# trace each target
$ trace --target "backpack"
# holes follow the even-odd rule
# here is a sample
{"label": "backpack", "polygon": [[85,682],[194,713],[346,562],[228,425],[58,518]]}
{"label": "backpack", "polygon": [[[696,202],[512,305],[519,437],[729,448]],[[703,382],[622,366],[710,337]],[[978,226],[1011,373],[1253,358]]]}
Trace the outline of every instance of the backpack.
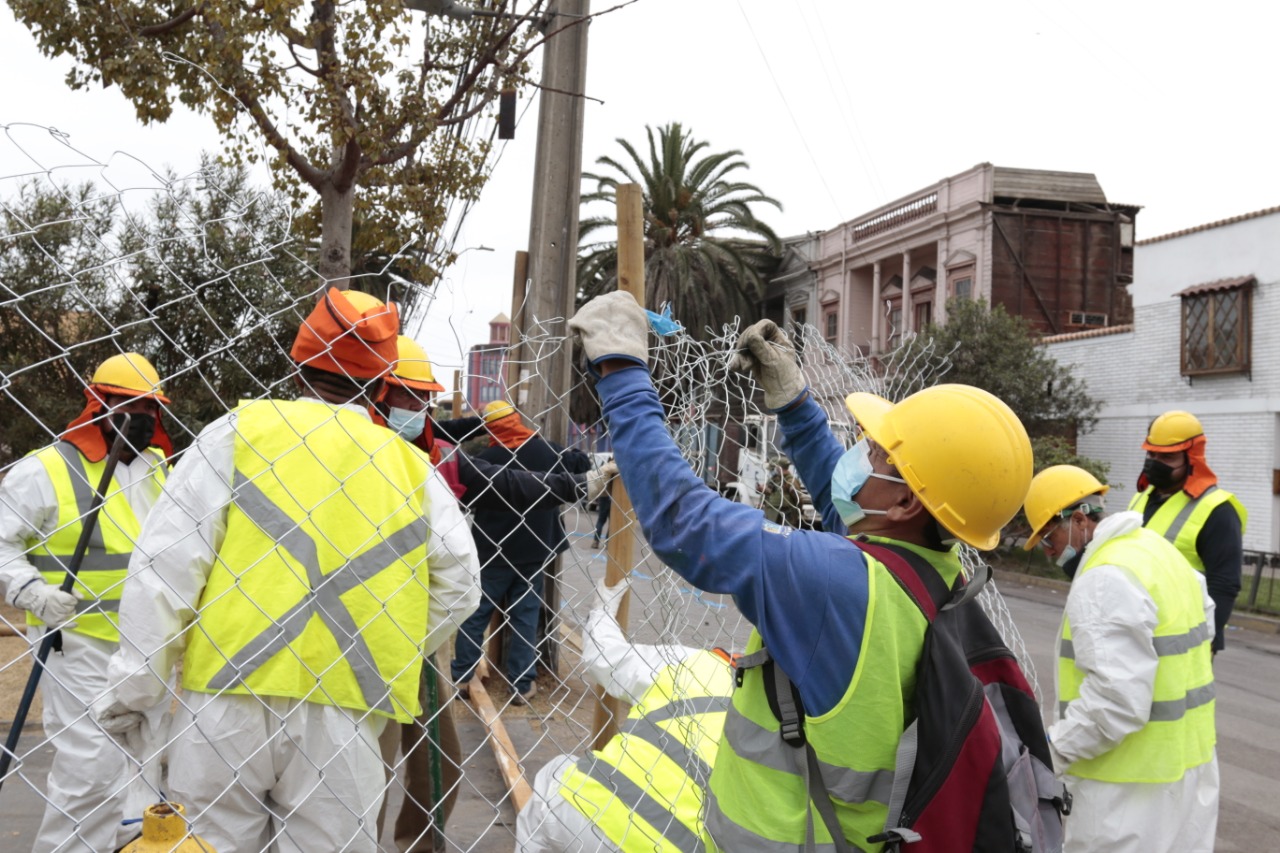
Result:
{"label": "backpack", "polygon": [[[853,540],[863,551],[883,564],[929,621],[918,667],[914,704],[915,718],[900,739],[885,832],[867,839],[903,853],[1027,853],[1061,853],[1063,841],[1062,816],[1070,812],[1070,797],[1055,781],[1045,730],[1036,698],[1015,657],[975,598],[987,579],[985,573],[952,591],[924,558],[904,548]],[[816,757],[803,738],[804,714],[798,691],[773,660],[765,660],[765,683],[771,709],[777,712],[784,741],[809,753],[810,767],[816,767]],[[849,848],[838,826],[820,774],[810,772],[811,797],[841,853]]]}

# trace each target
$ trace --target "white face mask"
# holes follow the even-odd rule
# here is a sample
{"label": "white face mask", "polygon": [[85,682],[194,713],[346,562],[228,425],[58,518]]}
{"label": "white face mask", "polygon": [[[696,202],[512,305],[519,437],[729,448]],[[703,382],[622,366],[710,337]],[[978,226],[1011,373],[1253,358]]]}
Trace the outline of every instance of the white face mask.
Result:
{"label": "white face mask", "polygon": [[387,416],[387,425],[405,440],[412,441],[422,436],[425,428],[426,418],[426,410],[417,412],[400,408],[390,407]]}

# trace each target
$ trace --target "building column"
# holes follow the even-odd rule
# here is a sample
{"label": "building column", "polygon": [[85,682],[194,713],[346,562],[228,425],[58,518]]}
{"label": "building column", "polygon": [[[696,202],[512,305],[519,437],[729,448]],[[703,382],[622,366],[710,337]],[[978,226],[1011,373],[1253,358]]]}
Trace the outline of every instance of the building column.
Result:
{"label": "building column", "polygon": [[937,245],[937,276],[934,299],[934,323],[939,326],[946,325],[946,304],[948,296],[947,287],[946,261],[949,250],[948,239],[945,235],[939,238]]}
{"label": "building column", "polygon": [[905,340],[906,336],[913,331],[913,307],[911,303],[911,258],[909,249],[902,252],[903,285],[902,308],[902,339]]}
{"label": "building column", "polygon": [[883,343],[881,333],[884,313],[881,296],[881,264],[878,260],[873,263],[873,275],[871,299],[872,303],[871,334],[871,347],[872,354],[877,354],[883,351]]}

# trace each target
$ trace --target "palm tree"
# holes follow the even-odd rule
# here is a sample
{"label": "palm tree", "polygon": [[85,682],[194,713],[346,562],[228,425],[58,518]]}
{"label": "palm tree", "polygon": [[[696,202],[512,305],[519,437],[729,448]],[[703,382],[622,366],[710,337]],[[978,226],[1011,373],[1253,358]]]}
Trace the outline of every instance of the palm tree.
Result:
{"label": "palm tree", "polygon": [[609,213],[585,218],[580,223],[578,294],[580,303],[617,287],[617,241],[591,241],[592,234],[616,233],[616,189],[619,183],[637,183],[643,189],[644,207],[646,303],[653,310],[669,302],[674,315],[696,338],[705,339],[707,331],[737,316],[754,320],[762,300],[766,276],[780,254],[781,241],[769,226],[757,219],[750,205],[761,202],[781,209],[781,204],[750,183],[730,179],[734,173],[749,167],[738,149],[716,154],[703,153],[709,143],[695,140],[679,123],[670,123],[657,131],[646,125],[649,147],[647,162],[625,139],[617,140],[630,159],[626,163],[607,156],[597,159],[597,164],[611,168],[615,174],[583,174],[597,189],[582,196],[583,206],[607,201]]}

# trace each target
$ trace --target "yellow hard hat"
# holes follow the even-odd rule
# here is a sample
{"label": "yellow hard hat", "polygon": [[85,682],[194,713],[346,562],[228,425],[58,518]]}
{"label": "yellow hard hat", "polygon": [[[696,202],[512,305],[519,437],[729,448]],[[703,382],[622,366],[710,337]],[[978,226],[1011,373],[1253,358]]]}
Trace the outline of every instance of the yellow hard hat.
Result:
{"label": "yellow hard hat", "polygon": [[1033,533],[1024,546],[1025,550],[1031,550],[1040,542],[1050,521],[1061,516],[1062,511],[1077,504],[1080,500],[1091,495],[1108,493],[1110,487],[1103,484],[1093,475],[1080,467],[1069,465],[1056,465],[1045,469],[1034,477],[1027,493],[1025,503],[1025,512]]}
{"label": "yellow hard hat", "polygon": [[385,307],[385,302],[372,295],[361,291],[353,290],[342,290],[342,294],[356,311],[362,314],[374,309]]}
{"label": "yellow hard hat", "polygon": [[133,397],[148,397],[167,404],[171,401],[164,395],[156,369],[145,357],[137,353],[130,352],[113,356],[103,361],[95,371],[90,381],[102,391],[109,394]]}
{"label": "yellow hard hat", "polygon": [[1163,414],[1152,421],[1146,439],[1143,444],[1143,449],[1156,452],[1174,452],[1188,449],[1194,439],[1203,435],[1204,431],[1200,422],[1194,415],[1185,411],[1175,410]]}
{"label": "yellow hard hat", "polygon": [[867,435],[886,451],[889,461],[937,522],[960,540],[983,551],[996,547],[1002,527],[1016,514],[1025,499],[1033,471],[1032,448],[1024,426],[1004,402],[986,391],[966,385],[942,384],[919,391],[895,405],[876,395],[857,392],[846,397],[846,406]]}
{"label": "yellow hard hat", "polygon": [[398,360],[396,366],[386,380],[389,384],[401,386],[420,391],[445,391],[444,387],[435,379],[432,365],[425,350],[408,336],[399,335],[397,341]]}
{"label": "yellow hard hat", "polygon": [[512,404],[504,400],[494,400],[487,404],[483,410],[483,419],[485,423],[489,423],[516,413],[516,411]]}

